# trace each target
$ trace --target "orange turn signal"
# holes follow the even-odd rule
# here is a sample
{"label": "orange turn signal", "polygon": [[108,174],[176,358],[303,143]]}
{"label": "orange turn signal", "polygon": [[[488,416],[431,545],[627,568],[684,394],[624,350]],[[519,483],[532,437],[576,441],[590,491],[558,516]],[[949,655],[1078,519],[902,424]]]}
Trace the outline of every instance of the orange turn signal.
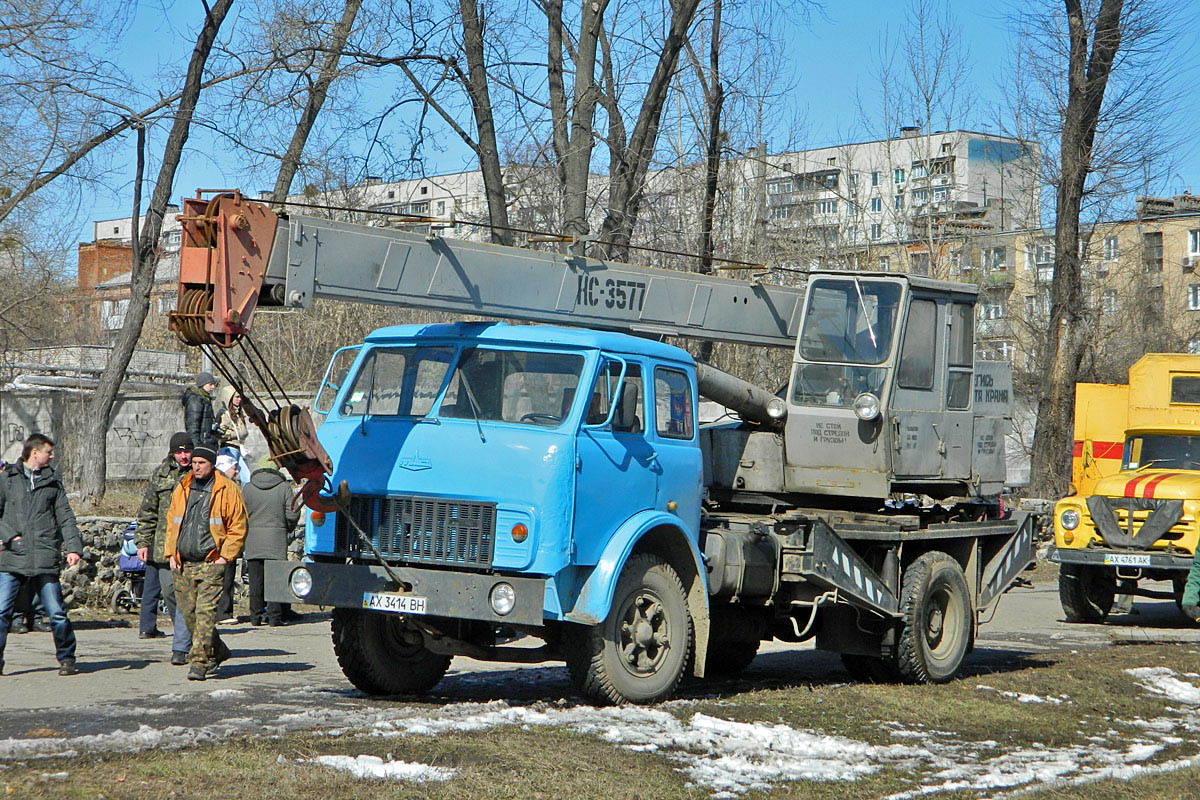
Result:
{"label": "orange turn signal", "polygon": [[1063,539],[1066,544],[1072,544],[1075,537],[1073,532],[1068,531],[1063,533]]}
{"label": "orange turn signal", "polygon": [[511,535],[514,542],[520,543],[526,540],[528,533],[527,527],[521,523],[517,523],[511,530]]}
{"label": "orange turn signal", "polygon": [[316,528],[322,526],[325,520],[325,513],[317,510],[310,511],[309,520]]}

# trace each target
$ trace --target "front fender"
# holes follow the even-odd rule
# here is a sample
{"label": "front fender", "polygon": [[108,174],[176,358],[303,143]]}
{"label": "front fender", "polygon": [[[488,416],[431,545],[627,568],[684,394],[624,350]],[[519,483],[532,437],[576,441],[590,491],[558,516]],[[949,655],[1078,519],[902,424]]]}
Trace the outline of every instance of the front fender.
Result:
{"label": "front fender", "polygon": [[680,541],[685,542],[692,559],[694,568],[704,581],[707,573],[695,542],[685,534],[677,517],[662,511],[642,511],[630,518],[618,528],[605,547],[597,564],[582,584],[571,608],[564,616],[569,621],[589,625],[597,625],[607,617],[620,573],[636,544],[650,531],[660,527],[668,527],[676,530]]}

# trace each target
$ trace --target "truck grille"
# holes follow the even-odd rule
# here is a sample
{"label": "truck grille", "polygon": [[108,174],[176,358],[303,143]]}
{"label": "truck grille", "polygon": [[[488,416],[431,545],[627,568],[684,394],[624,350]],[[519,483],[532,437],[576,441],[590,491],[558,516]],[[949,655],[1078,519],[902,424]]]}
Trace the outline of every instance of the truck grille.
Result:
{"label": "truck grille", "polygon": [[[380,497],[357,495],[350,498],[349,515],[372,540],[387,560],[411,563],[447,565],[471,568],[490,568],[493,554],[495,527],[495,504],[419,497]],[[336,536],[339,549],[353,554],[372,555],[349,523],[346,512],[337,514]]]}

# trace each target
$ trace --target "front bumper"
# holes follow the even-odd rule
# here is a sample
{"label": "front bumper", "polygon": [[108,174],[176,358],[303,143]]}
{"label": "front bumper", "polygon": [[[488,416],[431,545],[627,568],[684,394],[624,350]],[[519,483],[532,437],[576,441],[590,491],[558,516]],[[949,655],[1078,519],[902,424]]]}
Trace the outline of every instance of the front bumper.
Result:
{"label": "front bumper", "polygon": [[1097,566],[1121,567],[1188,571],[1191,567],[1194,559],[1191,555],[1172,555],[1160,552],[1133,551],[1103,548],[1092,548],[1080,549],[1062,548],[1052,545],[1047,552],[1047,560],[1059,563],[1079,564]]}
{"label": "front bumper", "polygon": [[[427,598],[425,615],[458,619],[481,620],[498,624],[542,626],[546,578],[517,577],[394,566],[391,570],[402,580],[412,585],[412,595]],[[381,566],[285,561],[265,561],[264,594],[268,602],[304,603],[313,605],[363,609],[365,592],[395,592],[399,589]],[[511,612],[503,617],[492,610],[488,597],[492,587],[501,582],[509,583],[515,591],[516,601]],[[300,598],[290,590],[291,574],[302,566],[312,575],[312,588],[306,597]]]}

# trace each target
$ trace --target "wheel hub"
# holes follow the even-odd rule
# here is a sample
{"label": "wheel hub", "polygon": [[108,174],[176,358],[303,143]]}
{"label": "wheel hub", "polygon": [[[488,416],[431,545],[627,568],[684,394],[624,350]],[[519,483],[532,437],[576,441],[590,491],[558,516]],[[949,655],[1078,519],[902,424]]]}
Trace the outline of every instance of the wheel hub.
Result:
{"label": "wheel hub", "polygon": [[622,659],[629,671],[638,675],[648,675],[657,672],[661,667],[670,649],[670,633],[667,618],[660,599],[653,593],[645,590],[633,596],[622,614],[620,630],[620,644]]}

